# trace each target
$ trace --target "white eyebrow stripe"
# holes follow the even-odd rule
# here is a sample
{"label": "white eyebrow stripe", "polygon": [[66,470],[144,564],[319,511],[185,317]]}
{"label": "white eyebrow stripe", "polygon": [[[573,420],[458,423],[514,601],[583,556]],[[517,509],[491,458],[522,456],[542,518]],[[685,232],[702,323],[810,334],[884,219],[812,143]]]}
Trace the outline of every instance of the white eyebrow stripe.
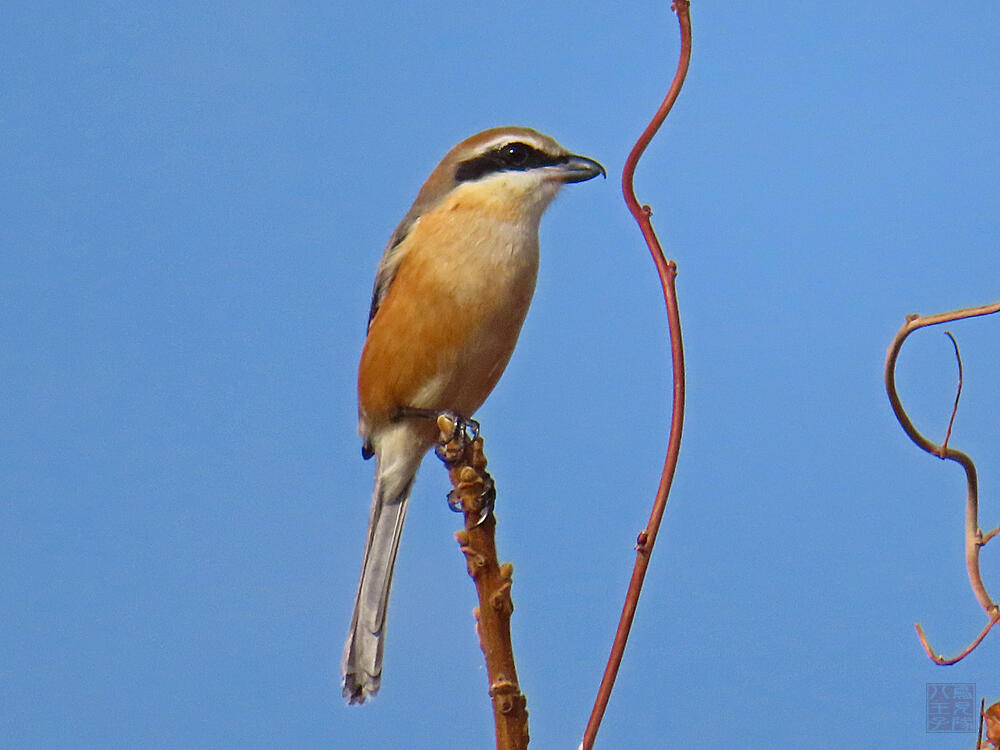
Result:
{"label": "white eyebrow stripe", "polygon": [[538,139],[526,134],[521,134],[509,133],[507,134],[501,134],[483,144],[476,150],[475,154],[484,154],[501,146],[518,142],[523,143],[545,153],[548,153],[545,143]]}

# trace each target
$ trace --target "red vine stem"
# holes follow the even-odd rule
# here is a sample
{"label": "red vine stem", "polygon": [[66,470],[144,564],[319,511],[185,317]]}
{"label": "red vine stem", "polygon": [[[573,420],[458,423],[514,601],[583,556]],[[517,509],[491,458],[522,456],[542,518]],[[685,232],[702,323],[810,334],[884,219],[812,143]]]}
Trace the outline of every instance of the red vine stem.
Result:
{"label": "red vine stem", "polygon": [[659,486],[650,517],[645,529],[639,533],[636,546],[636,559],[619,623],[595,703],[580,746],[581,750],[591,750],[608,703],[622,660],[652,550],[664,512],[678,459],[683,422],[685,393],[684,360],[680,320],[675,288],[676,262],[666,259],[650,221],[652,210],[648,205],[640,205],[634,193],[633,176],[639,159],[669,113],[682,87],[689,65],[691,50],[691,27],[688,0],[674,0],[672,8],[678,15],[681,38],[680,57],[675,75],[665,98],[654,116],[639,138],[626,160],[622,176],[622,188],[625,202],[640,228],[656,266],[663,290],[668,315],[673,375],[673,403],[668,448]]}

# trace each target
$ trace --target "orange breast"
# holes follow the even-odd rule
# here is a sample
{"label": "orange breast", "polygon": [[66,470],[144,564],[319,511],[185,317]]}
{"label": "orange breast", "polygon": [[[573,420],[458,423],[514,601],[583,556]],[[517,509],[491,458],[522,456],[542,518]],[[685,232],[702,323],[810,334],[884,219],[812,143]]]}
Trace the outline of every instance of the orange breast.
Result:
{"label": "orange breast", "polygon": [[398,406],[451,410],[470,417],[494,388],[512,353],[532,296],[537,272],[537,227],[523,227],[459,203],[448,204],[420,219],[400,249],[405,253],[391,285],[369,329],[359,368],[359,411],[370,432],[386,422]]}

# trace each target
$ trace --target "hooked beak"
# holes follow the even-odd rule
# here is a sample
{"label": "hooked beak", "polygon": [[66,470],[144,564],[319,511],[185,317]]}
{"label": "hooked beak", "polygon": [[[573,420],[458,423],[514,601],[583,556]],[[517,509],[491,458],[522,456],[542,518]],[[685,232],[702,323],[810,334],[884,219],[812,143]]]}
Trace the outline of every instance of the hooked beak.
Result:
{"label": "hooked beak", "polygon": [[564,182],[573,183],[589,180],[600,174],[606,178],[605,168],[598,162],[587,157],[576,155],[565,156],[565,161],[560,164],[558,168]]}

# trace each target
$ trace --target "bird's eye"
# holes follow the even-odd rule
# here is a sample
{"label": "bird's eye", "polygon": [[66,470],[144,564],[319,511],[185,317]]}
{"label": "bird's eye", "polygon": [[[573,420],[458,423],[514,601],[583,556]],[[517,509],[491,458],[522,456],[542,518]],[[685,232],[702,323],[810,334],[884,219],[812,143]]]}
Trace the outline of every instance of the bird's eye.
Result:
{"label": "bird's eye", "polygon": [[531,153],[531,148],[524,143],[517,142],[504,145],[500,151],[504,163],[510,166],[517,167],[523,167],[527,162]]}

